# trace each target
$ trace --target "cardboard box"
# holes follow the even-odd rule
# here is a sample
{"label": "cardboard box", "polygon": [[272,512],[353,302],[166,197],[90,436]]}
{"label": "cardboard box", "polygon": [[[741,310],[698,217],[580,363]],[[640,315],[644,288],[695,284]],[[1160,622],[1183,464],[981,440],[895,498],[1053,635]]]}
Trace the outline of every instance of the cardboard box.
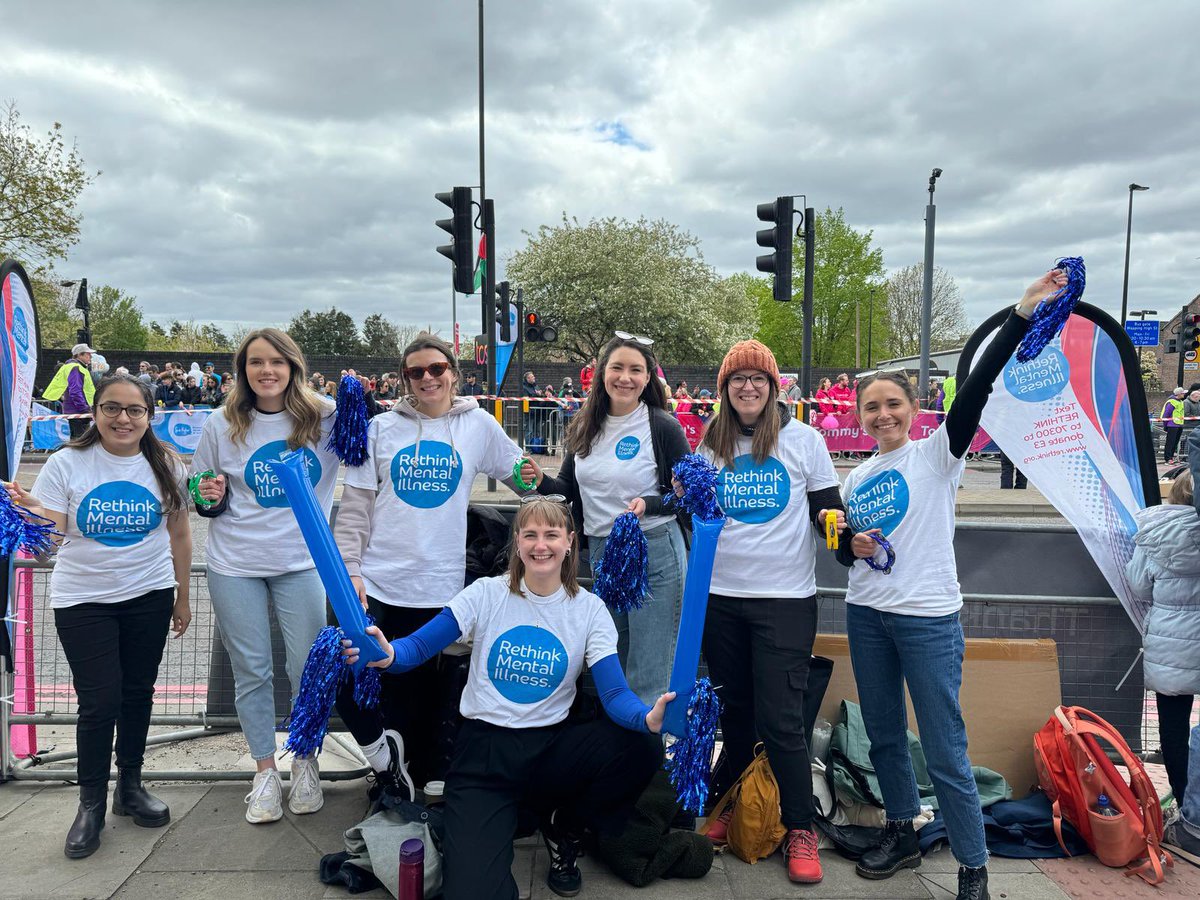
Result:
{"label": "cardboard box", "polygon": [[[967,729],[970,762],[1000,772],[1012,787],[1015,800],[1026,796],[1038,783],[1033,761],[1033,737],[1062,702],[1056,643],[1052,640],[966,639],[960,703]],[[813,653],[834,660],[833,674],[821,708],[821,715],[836,724],[842,699],[859,702],[849,655],[848,638],[844,635],[818,634]],[[909,728],[920,735],[909,698],[908,705]]]}

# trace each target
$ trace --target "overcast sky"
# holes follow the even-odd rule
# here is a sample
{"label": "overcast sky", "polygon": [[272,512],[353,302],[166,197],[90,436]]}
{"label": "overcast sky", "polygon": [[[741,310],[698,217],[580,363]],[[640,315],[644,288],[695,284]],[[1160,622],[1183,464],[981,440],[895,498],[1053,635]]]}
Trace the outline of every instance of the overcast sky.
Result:
{"label": "overcast sky", "polygon": [[[937,260],[960,284],[973,324],[1010,301],[1059,255],[1083,255],[1088,267],[1087,301],[1119,312],[1129,182],[1151,186],[1135,196],[1129,307],[1157,309],[1165,319],[1200,291],[1200,4],[1188,2],[775,2],[680,0],[487,0],[487,188],[496,203],[500,258],[524,245],[523,231],[571,217],[664,217],[699,236],[706,260],[726,274],[754,268],[755,205],[779,194],[805,193],[813,206],[843,207],[851,226],[872,230],[890,271],[921,260],[929,170],[945,169],[937,187]],[[151,317],[284,324],[301,309],[339,306],[358,320],[379,311],[400,322],[450,327],[450,264],[433,250],[445,235],[432,224],[446,213],[433,193],[479,180],[475,0],[409,0],[342,2],[183,0],[9,1],[1,28],[0,99],[12,99],[37,133],[61,121],[91,168],[104,171],[82,198],[83,237],[59,272],[133,292]],[[458,308],[464,336],[479,331],[477,300]]]}

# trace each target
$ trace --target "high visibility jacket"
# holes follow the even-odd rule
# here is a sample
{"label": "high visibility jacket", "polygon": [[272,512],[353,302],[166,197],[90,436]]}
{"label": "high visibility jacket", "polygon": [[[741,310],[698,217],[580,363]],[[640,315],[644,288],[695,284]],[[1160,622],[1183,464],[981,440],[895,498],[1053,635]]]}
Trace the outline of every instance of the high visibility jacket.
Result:
{"label": "high visibility jacket", "polygon": [[942,385],[943,393],[943,411],[947,413],[950,411],[956,395],[956,376],[950,375],[944,380]]}
{"label": "high visibility jacket", "polygon": [[95,388],[89,370],[73,358],[61,367],[43,393],[43,397],[49,400],[59,400],[67,392],[69,376],[72,370],[79,369],[82,375],[82,381],[85,398],[90,407],[93,403]]}
{"label": "high visibility jacket", "polygon": [[1166,401],[1160,418],[1164,420],[1170,418],[1172,424],[1179,427],[1183,426],[1185,421],[1184,406],[1184,401],[1171,398]]}

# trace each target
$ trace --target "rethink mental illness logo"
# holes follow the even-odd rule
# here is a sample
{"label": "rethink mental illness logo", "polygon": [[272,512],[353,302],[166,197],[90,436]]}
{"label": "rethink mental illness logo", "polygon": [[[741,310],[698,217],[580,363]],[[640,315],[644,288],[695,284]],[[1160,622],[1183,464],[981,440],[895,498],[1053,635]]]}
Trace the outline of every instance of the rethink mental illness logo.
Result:
{"label": "rethink mental illness logo", "polygon": [[81,535],[112,547],[127,547],[138,543],[159,526],[162,520],[161,504],[147,488],[129,481],[117,481],[100,485],[87,494],[77,510],[76,523]]}
{"label": "rethink mental illness logo", "polygon": [[849,519],[854,532],[879,528],[887,536],[903,521],[909,506],[909,489],[903,476],[898,470],[888,469],[870,478],[854,489],[848,504]]}
{"label": "rethink mental illness logo", "polygon": [[[286,440],[280,440],[266,443],[254,452],[248,461],[244,471],[245,482],[253,492],[259,505],[265,508],[288,508],[290,505],[281,484],[269,465],[270,461],[279,461],[289,450]],[[318,485],[322,474],[322,465],[313,450],[303,448],[309,479],[314,488]]]}
{"label": "rethink mental illness logo", "polygon": [[492,645],[488,658],[487,670],[489,679],[500,694],[513,703],[530,704],[547,699],[564,679],[568,666],[567,651],[559,639],[547,630],[523,624],[506,631]]}
{"label": "rethink mental illness logo", "polygon": [[719,473],[720,505],[727,515],[735,520],[751,524],[761,524],[773,519],[785,509],[790,499],[790,477],[781,462],[773,457],[769,457],[759,466],[750,453],[735,458],[733,468],[722,468]]}

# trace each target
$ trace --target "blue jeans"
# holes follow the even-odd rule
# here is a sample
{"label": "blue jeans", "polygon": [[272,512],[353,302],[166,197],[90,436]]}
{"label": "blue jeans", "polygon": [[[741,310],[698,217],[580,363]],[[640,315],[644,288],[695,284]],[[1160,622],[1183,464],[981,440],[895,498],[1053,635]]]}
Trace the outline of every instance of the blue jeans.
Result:
{"label": "blue jeans", "polygon": [[958,699],[961,684],[964,641],[958,614],[930,618],[882,612],[869,607],[847,604],[847,626],[851,658],[866,730],[871,743],[870,758],[878,778],[889,820],[909,820],[919,813],[919,795],[907,743],[907,716],[904,687],[907,682],[917,720],[928,770],[946,825],[952,852],[962,866],[977,867],[985,865],[988,858],[978,791],[967,754],[967,736]]}
{"label": "blue jeans", "polygon": [[308,652],[317,634],[325,624],[325,590],[315,568],[266,578],[239,577],[220,574],[209,567],[207,573],[212,606],[232,668],[235,684],[235,707],[252,756],[256,761],[273,757],[276,751],[275,734],[278,719],[274,703],[272,649],[268,604],[273,604],[285,646],[287,672],[294,701]]}
{"label": "blue jeans", "polygon": [[1200,725],[1191,730],[1189,749],[1188,782],[1181,811],[1183,822],[1189,831],[1196,837],[1200,837]]}
{"label": "blue jeans", "polygon": [[[618,654],[631,689],[645,703],[652,705],[668,689],[682,601],[686,556],[682,532],[678,523],[674,520],[645,532],[648,548],[648,581],[652,597],[640,609],[625,613],[611,613],[618,631]],[[602,557],[607,538],[589,537],[589,561],[594,565]]]}

